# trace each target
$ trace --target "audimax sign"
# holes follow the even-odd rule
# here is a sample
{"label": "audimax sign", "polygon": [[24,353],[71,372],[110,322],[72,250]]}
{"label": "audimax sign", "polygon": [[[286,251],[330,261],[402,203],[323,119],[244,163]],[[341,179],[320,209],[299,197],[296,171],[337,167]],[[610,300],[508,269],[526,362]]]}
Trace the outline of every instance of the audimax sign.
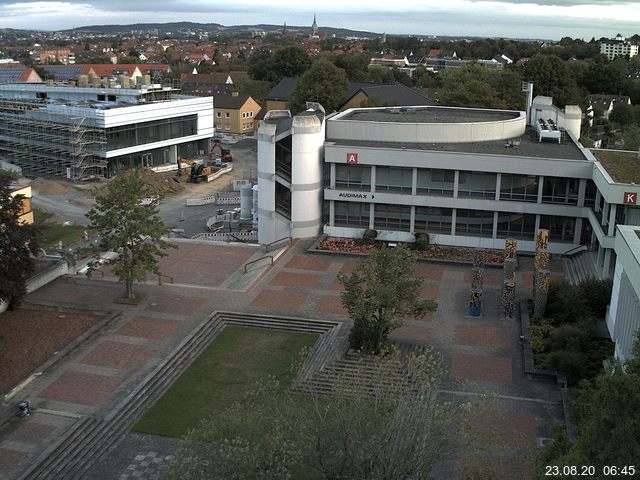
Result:
{"label": "audimax sign", "polygon": [[339,192],[337,196],[339,197],[337,198],[347,198],[364,199],[375,198],[373,194],[367,193],[344,192]]}

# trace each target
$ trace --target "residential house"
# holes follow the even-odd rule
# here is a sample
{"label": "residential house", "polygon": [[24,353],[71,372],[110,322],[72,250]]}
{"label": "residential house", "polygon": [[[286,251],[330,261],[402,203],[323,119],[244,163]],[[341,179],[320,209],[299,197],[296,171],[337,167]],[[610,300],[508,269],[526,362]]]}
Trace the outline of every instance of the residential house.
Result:
{"label": "residential house", "polygon": [[242,95],[234,91],[231,95],[218,95],[214,96],[214,117],[215,129],[217,133],[234,134],[253,134],[255,118],[261,109],[260,105],[251,97],[245,94]]}
{"label": "residential house", "polygon": [[629,96],[619,95],[596,94],[587,96],[588,103],[598,112],[602,112],[602,117],[608,120],[610,114],[613,110],[614,106],[622,103],[631,104],[631,100]]}
{"label": "residential house", "polygon": [[18,220],[20,224],[33,224],[34,220],[31,204],[32,192],[31,185],[15,184],[9,184],[9,190],[11,197],[22,195],[21,210],[18,216]]}

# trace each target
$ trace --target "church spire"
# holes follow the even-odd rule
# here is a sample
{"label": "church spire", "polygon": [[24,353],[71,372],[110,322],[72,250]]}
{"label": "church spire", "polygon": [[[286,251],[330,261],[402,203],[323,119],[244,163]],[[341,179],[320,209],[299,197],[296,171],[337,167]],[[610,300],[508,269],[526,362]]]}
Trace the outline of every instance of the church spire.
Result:
{"label": "church spire", "polygon": [[312,36],[318,36],[318,28],[316,20],[316,15],[314,12],[314,17],[312,27]]}

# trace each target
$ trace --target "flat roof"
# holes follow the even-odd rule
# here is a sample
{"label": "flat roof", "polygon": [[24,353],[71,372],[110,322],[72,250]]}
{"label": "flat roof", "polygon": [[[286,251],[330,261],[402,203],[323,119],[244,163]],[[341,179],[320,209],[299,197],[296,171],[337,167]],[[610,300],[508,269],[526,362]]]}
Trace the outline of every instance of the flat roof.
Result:
{"label": "flat roof", "polygon": [[472,108],[440,107],[420,106],[418,107],[393,107],[361,110],[357,109],[333,120],[338,121],[343,120],[371,122],[414,123],[472,123],[504,121],[519,118],[522,112],[517,111],[480,109]]}
{"label": "flat roof", "polygon": [[624,183],[635,183],[640,184],[640,161],[638,158],[638,152],[634,151],[606,150],[598,149],[591,149],[591,151],[596,158],[615,182]]}
{"label": "flat roof", "polygon": [[505,140],[461,143],[410,143],[340,140],[327,139],[327,141],[340,146],[359,146],[376,148],[393,149],[426,150],[471,153],[517,156],[589,161],[573,141],[567,141],[559,144],[555,141],[539,141],[533,138],[534,132],[528,127],[526,133],[520,139],[520,144],[511,146]]}

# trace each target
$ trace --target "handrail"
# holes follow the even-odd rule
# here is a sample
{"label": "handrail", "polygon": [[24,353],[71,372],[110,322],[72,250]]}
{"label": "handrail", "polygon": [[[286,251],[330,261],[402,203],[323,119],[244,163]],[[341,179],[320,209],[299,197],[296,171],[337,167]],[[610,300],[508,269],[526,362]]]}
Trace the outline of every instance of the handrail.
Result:
{"label": "handrail", "polygon": [[247,241],[242,239],[238,237],[232,233],[228,233],[228,236],[242,243],[247,243]]}
{"label": "handrail", "polygon": [[292,243],[292,237],[290,236],[286,236],[288,237],[283,237],[279,239],[264,245],[263,245],[265,253],[270,251],[270,247],[271,247],[276,244],[283,241],[283,240],[287,240],[289,245]]}
{"label": "handrail", "polygon": [[90,279],[92,277],[94,273],[100,273],[100,277],[104,277],[104,271],[100,269],[96,269],[90,268],[88,271],[88,275]]}
{"label": "handrail", "polygon": [[588,249],[586,245],[580,245],[578,246],[573,248],[561,254],[562,258],[566,258],[567,256],[571,255],[580,251],[585,251]]}
{"label": "handrail", "polygon": [[172,285],[174,283],[174,279],[172,276],[160,273],[158,273],[158,284],[161,285],[162,285],[162,277],[167,277]]}
{"label": "handrail", "polygon": [[244,265],[244,273],[247,273],[247,267],[250,265],[265,259],[270,259],[270,265],[273,265],[274,260],[272,255],[266,255],[264,256],[259,258],[252,261],[248,262],[245,264]]}

